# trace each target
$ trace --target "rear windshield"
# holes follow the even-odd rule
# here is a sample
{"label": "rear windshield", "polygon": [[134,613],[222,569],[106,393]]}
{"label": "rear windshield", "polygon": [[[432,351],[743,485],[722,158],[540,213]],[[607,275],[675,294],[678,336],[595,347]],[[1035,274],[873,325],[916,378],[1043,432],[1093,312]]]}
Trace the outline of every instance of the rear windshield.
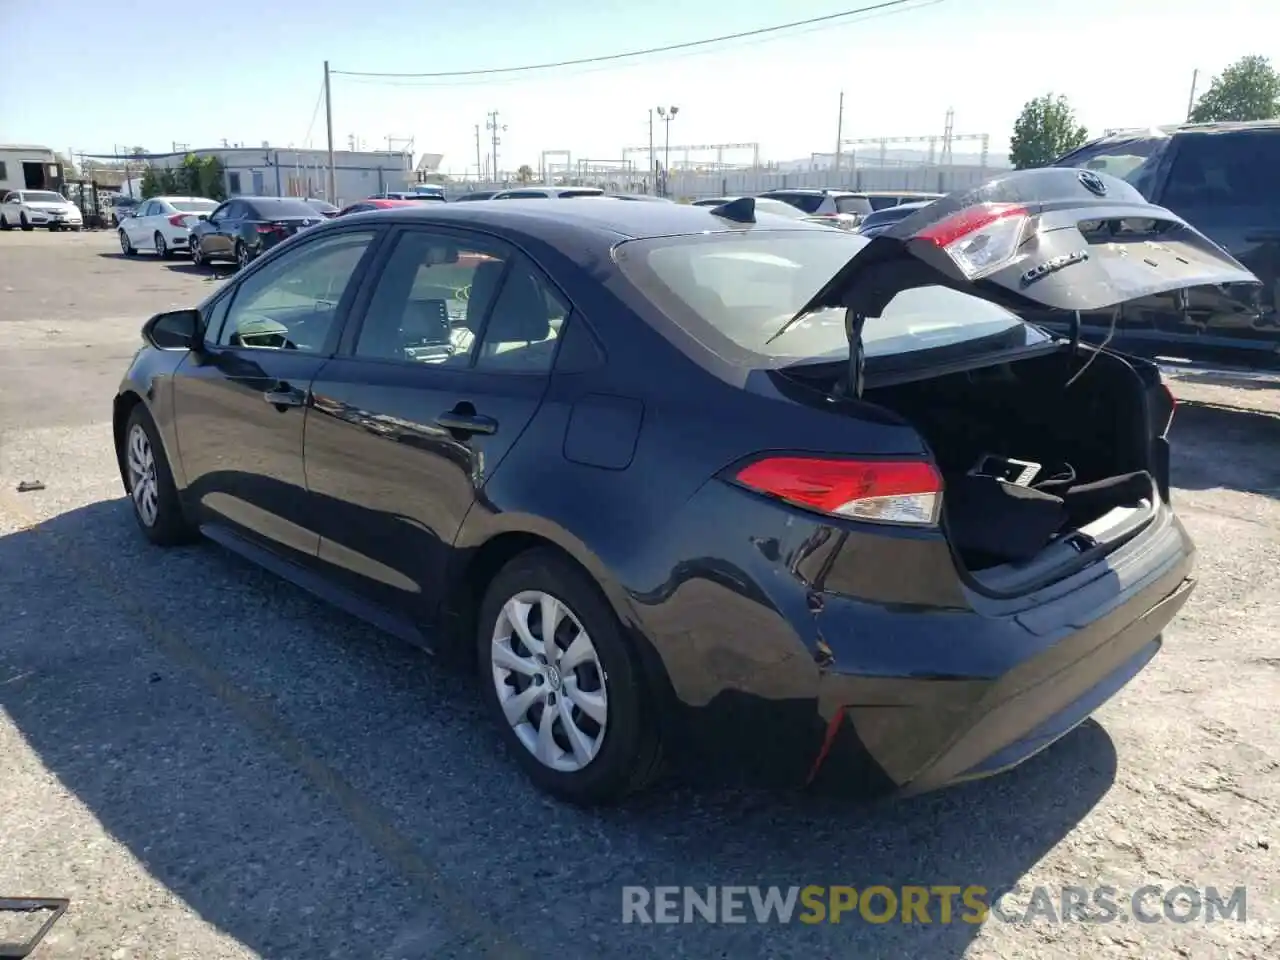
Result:
{"label": "rear windshield", "polygon": [[290,217],[300,217],[311,218],[315,216],[316,211],[302,200],[290,198],[265,198],[253,200],[250,206],[256,215],[263,218],[272,219]]}
{"label": "rear windshield", "polygon": [[1052,166],[1073,167],[1099,171],[1126,181],[1149,200],[1154,186],[1154,174],[1171,140],[1168,135],[1154,132],[1152,134],[1112,140],[1104,143],[1087,145],[1055,161]]}
{"label": "rear windshield", "polygon": [[808,214],[816,214],[821,207],[825,197],[819,194],[772,194],[768,198],[782,201]]}
{"label": "rear windshield", "polygon": [[592,196],[599,196],[603,195],[603,191],[599,190],[563,190],[558,195],[559,198],[574,198]]}
{"label": "rear windshield", "polygon": [[176,211],[184,213],[206,213],[211,211],[216,208],[217,203],[212,201],[186,200],[181,201],[171,201],[170,204]]}
{"label": "rear windshield", "polygon": [[[722,356],[746,351],[749,363],[776,367],[811,359],[835,359],[847,354],[843,309],[818,310],[772,342],[767,342],[836,272],[865,246],[868,240],[849,232],[821,230],[753,230],[749,234],[727,233],[623,241],[614,250],[621,271],[642,294],[705,347]],[[928,287],[900,292],[881,317],[868,320],[863,339],[868,357],[908,354],[1025,330],[1023,344],[1049,338],[1024,325],[1016,315],[987,301],[943,287]]]}
{"label": "rear windshield", "polygon": [[864,197],[839,197],[835,200],[837,213],[864,216],[879,208],[875,206],[873,202]]}

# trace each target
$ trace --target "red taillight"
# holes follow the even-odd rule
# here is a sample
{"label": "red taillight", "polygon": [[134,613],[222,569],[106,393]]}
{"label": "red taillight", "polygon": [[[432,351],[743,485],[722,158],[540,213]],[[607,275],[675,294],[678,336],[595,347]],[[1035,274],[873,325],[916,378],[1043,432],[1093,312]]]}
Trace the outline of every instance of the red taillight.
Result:
{"label": "red taillight", "polygon": [[278,225],[272,224],[258,224],[256,227],[256,231],[260,234],[272,234],[277,232],[281,229]]}
{"label": "red taillight", "polygon": [[929,526],[937,523],[941,502],[942,482],[932,464],[921,461],[862,461],[799,457],[771,457],[754,462],[740,471],[735,479],[743,486],[801,507],[832,515],[880,522]]}
{"label": "red taillight", "polygon": [[973,279],[1006,265],[1014,258],[1022,242],[1029,214],[1026,208],[1015,204],[990,203],[972,206],[929,226],[915,234],[915,239],[930,242],[946,252],[967,277]]}
{"label": "red taillight", "polygon": [[174,214],[168,218],[168,222],[175,227],[181,227],[186,225],[186,215],[182,214]]}

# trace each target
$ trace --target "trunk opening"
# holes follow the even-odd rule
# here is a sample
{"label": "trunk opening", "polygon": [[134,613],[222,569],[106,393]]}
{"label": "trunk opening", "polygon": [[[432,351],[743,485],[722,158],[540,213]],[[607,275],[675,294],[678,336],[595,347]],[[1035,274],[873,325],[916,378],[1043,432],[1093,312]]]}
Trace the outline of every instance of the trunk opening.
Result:
{"label": "trunk opening", "polygon": [[[1162,502],[1159,464],[1153,440],[1164,432],[1162,423],[1154,430],[1152,387],[1134,367],[1116,354],[1099,353],[1080,378],[1068,385],[1090,355],[1066,347],[1055,353],[912,382],[866,389],[862,400],[906,419],[925,440],[944,479],[942,523],[959,571],[972,588],[992,596],[1016,596],[1062,579],[1135,537],[1153,520]],[[1039,465],[1027,480],[1025,463]]]}

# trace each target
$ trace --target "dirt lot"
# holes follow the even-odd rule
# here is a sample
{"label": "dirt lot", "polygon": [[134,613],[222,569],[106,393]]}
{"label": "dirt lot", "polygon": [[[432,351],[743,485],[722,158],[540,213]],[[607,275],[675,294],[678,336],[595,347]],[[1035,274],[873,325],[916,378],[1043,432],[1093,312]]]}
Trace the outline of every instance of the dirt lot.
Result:
{"label": "dirt lot", "polygon": [[[1200,546],[1199,587],[1156,661],[1094,720],[1013,774],[920,799],[870,808],[811,797],[676,789],[603,814],[556,807],[523,783],[480,718],[474,689],[410,650],[208,545],[166,553],[145,547],[123,501],[110,447],[110,399],[150,313],[196,302],[215,282],[185,263],[119,257],[111,234],[0,234],[0,878],[0,895],[68,896],[73,903],[36,958],[237,958],[614,957],[1277,957],[1280,946],[1280,390],[1179,380],[1175,500]],[[989,923],[724,925],[627,926],[620,923],[623,884],[970,884],[1022,890],[1010,903],[1027,903],[1033,887],[1114,886],[1121,901],[1142,886],[1248,887],[1246,922]],[[44,491],[16,493],[22,480],[42,480]],[[14,932],[0,919],[0,942]]]}

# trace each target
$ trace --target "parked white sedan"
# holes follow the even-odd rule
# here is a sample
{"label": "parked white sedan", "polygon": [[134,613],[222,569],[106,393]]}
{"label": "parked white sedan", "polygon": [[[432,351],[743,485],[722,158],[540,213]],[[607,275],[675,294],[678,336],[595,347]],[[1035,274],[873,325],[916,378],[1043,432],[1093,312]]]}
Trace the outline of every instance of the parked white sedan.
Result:
{"label": "parked white sedan", "polygon": [[29,231],[38,227],[47,228],[52,231],[66,228],[78,231],[83,228],[83,218],[79,208],[57,192],[40,190],[22,190],[7,192],[0,203],[0,229],[7,230],[17,227]]}
{"label": "parked white sedan", "polygon": [[165,259],[190,249],[190,231],[195,224],[206,218],[219,205],[214,200],[198,197],[169,196],[152,198],[142,202],[134,215],[119,221],[118,234],[122,252],[130,257],[141,251],[150,251]]}

